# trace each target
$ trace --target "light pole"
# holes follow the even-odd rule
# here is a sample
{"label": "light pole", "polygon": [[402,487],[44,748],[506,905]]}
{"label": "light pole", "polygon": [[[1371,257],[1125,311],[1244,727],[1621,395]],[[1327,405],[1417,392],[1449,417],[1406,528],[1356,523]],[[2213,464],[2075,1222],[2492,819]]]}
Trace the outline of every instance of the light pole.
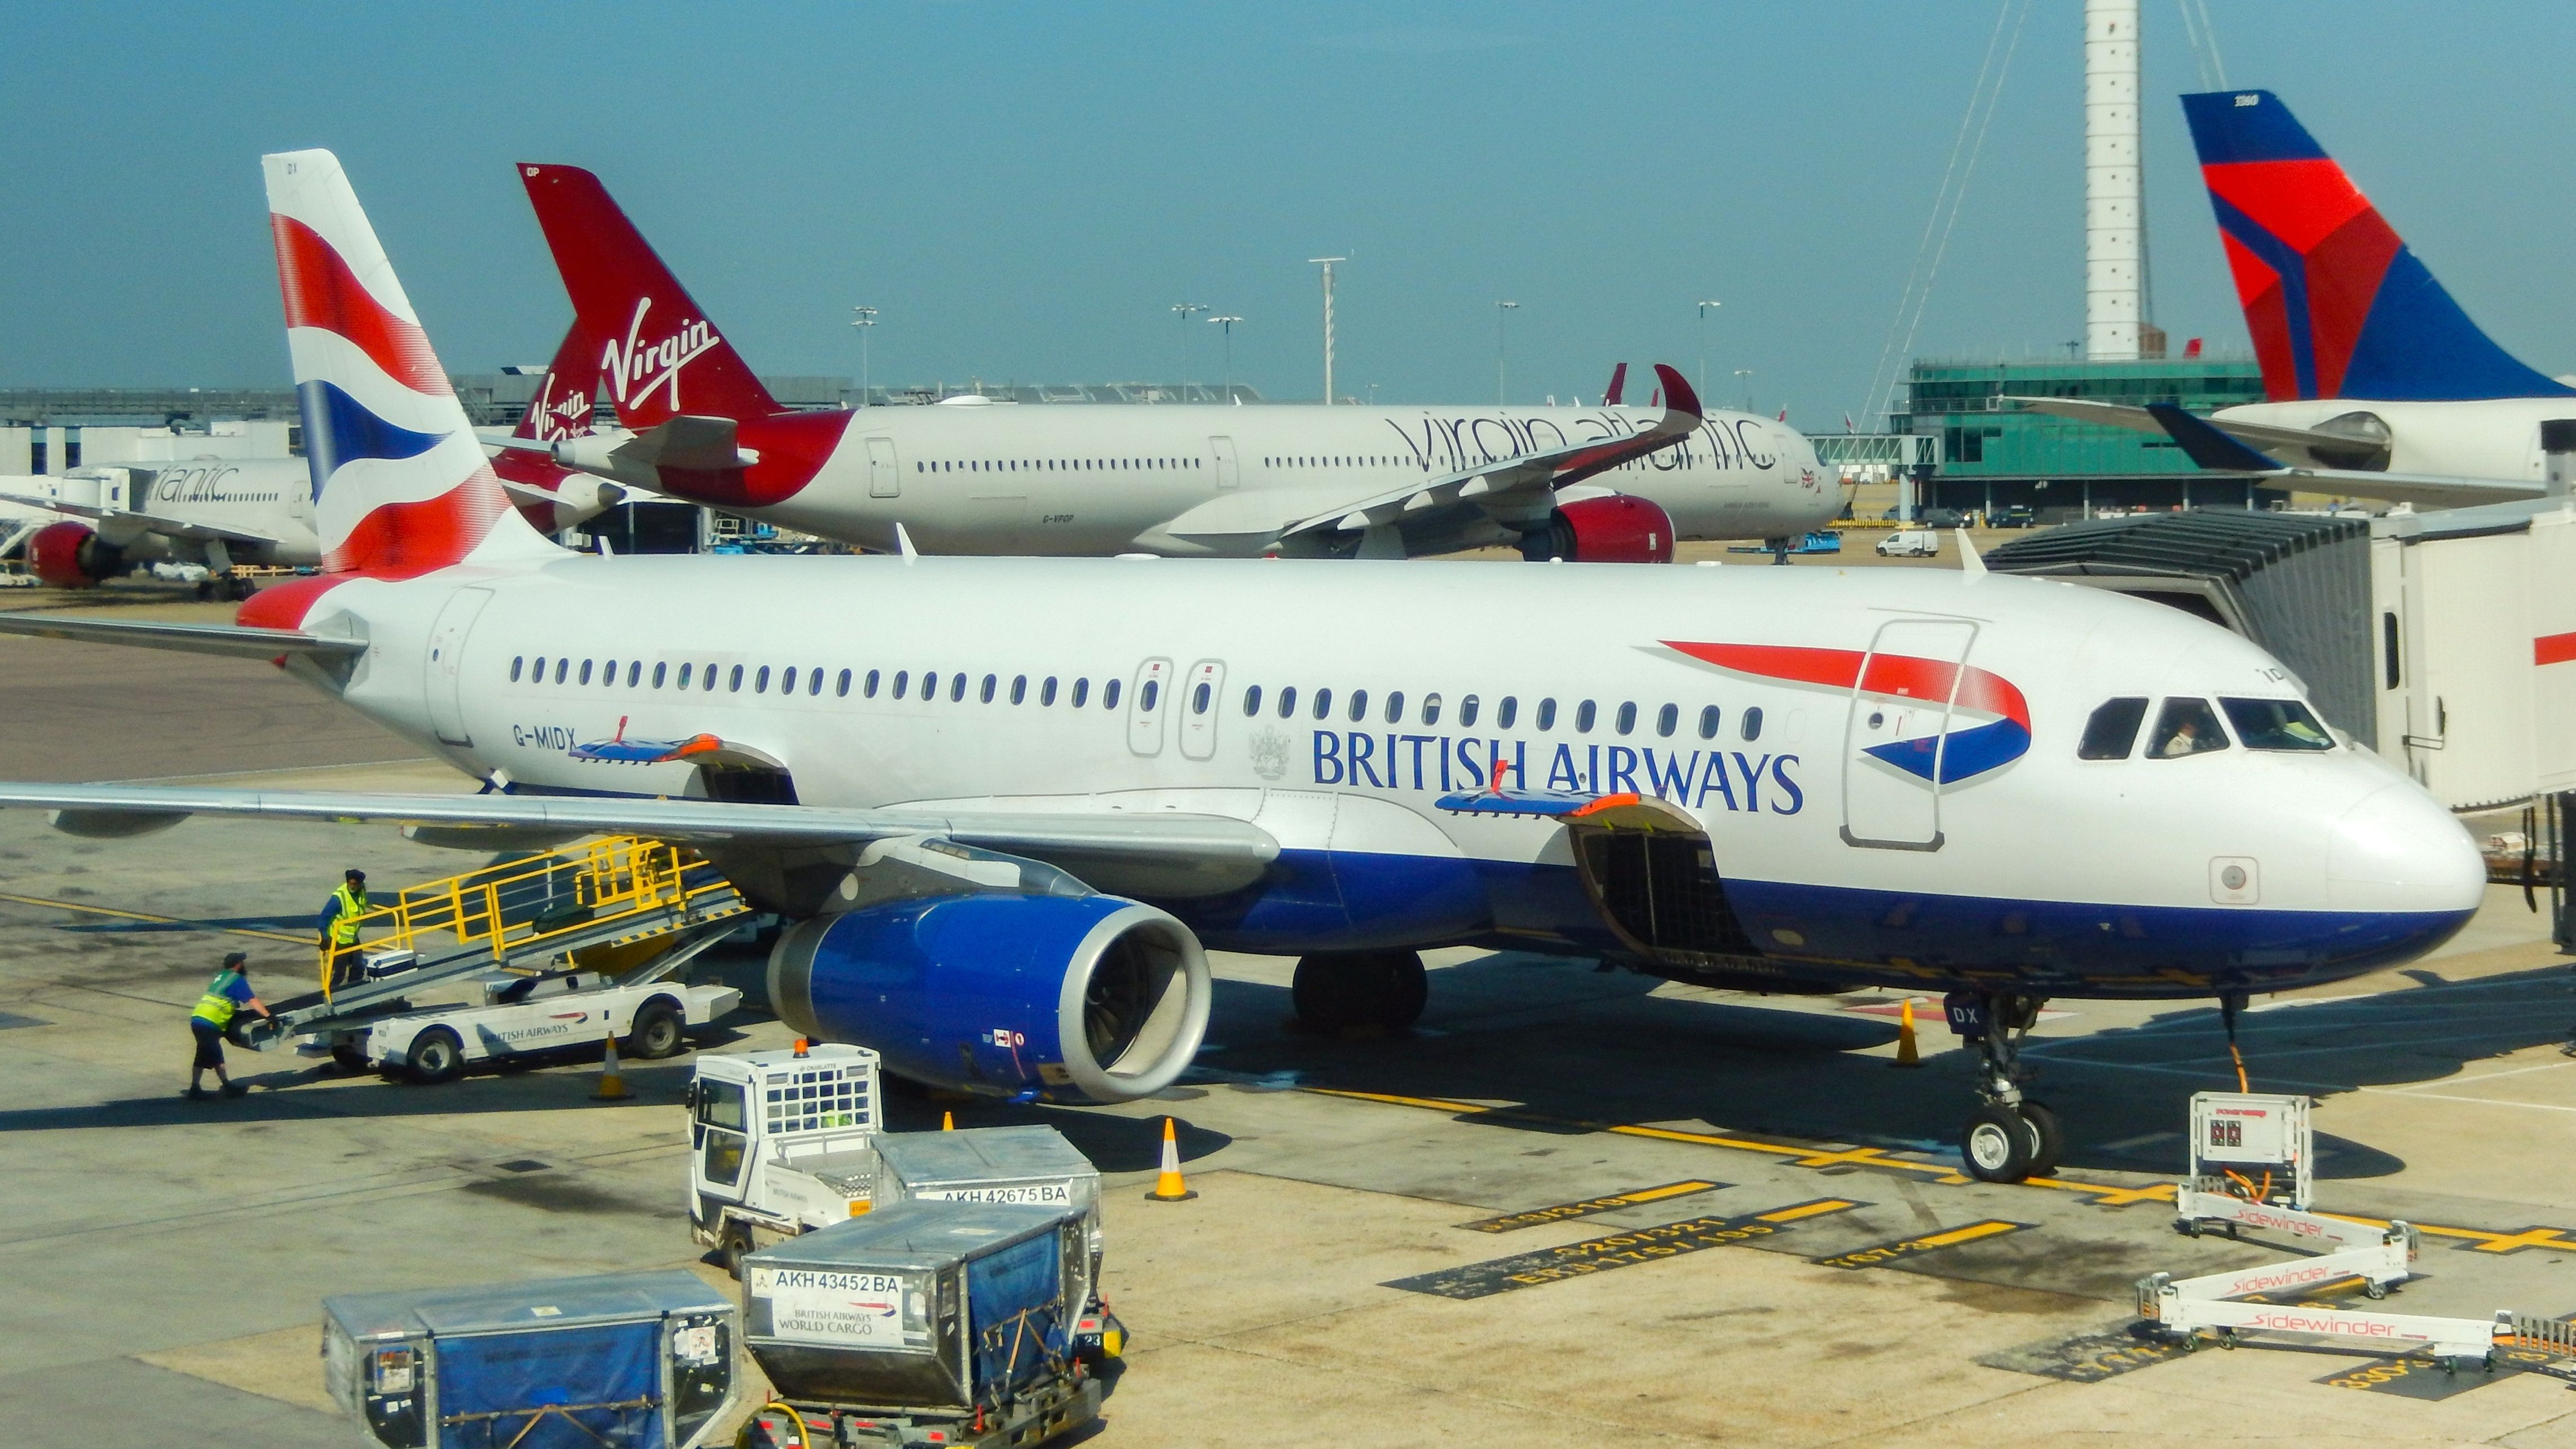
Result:
{"label": "light pole", "polygon": [[852,309],[856,315],[852,325],[860,331],[862,350],[862,366],[860,407],[868,406],[869,378],[869,341],[878,309],[868,306],[857,306]]}
{"label": "light pole", "polygon": [[1497,406],[1505,405],[1506,380],[1505,318],[1510,310],[1517,310],[1521,305],[1514,301],[1497,300],[1496,304],[1497,310]]}
{"label": "light pole", "polygon": [[1753,369],[1735,369],[1733,375],[1740,380],[1743,390],[1743,410],[1749,413],[1752,409],[1750,380],[1754,375]]}
{"label": "light pole", "polygon": [[1177,314],[1182,324],[1180,364],[1181,377],[1177,396],[1179,401],[1186,402],[1188,386],[1188,334],[1186,324],[1193,314],[1209,310],[1204,304],[1181,303],[1172,305],[1171,310]]}
{"label": "light pole", "polygon": [[1334,403],[1335,332],[1334,327],[1334,264],[1350,259],[1344,256],[1309,258],[1309,263],[1322,265],[1322,323],[1323,403],[1328,406]]}
{"label": "light pole", "polygon": [[1714,300],[1700,300],[1696,305],[1699,327],[1699,374],[1698,381],[1700,390],[1704,396],[1709,391],[1706,334],[1706,323],[1709,312],[1722,306],[1721,302]]}
{"label": "light pole", "polygon": [[1210,325],[1221,325],[1223,340],[1224,395],[1228,404],[1234,400],[1231,390],[1231,326],[1243,320],[1240,316],[1228,315],[1217,315],[1205,319]]}

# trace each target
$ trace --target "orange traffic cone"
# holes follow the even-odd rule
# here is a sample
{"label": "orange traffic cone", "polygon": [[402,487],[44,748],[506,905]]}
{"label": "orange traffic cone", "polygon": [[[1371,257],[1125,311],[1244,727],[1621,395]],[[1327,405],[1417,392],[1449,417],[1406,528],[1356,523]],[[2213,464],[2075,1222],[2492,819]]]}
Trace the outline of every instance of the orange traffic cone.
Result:
{"label": "orange traffic cone", "polygon": [[1155,1190],[1147,1195],[1147,1200],[1161,1202],[1179,1202],[1195,1198],[1198,1194],[1186,1187],[1180,1168],[1174,1120],[1166,1116],[1162,1147],[1160,1169]]}
{"label": "orange traffic cone", "polygon": [[623,1082],[616,1038],[612,1032],[607,1039],[602,1072],[594,1100],[615,1101],[631,1099],[633,1093]]}
{"label": "orange traffic cone", "polygon": [[943,1116],[942,1131],[954,1131],[953,1112],[943,1110]]}
{"label": "orange traffic cone", "polygon": [[1907,997],[1902,1003],[1897,1053],[1890,1066],[1900,1068],[1918,1068],[1922,1065],[1918,1050],[1912,997]]}

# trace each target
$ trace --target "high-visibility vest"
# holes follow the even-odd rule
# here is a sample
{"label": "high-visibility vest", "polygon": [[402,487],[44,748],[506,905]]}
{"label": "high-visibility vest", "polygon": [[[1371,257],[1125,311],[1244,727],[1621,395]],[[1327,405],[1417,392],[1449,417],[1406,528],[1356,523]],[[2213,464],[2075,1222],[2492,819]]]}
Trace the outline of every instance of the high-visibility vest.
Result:
{"label": "high-visibility vest", "polygon": [[367,909],[363,894],[354,894],[345,882],[333,892],[332,899],[339,908],[330,928],[333,944],[344,947],[356,944],[359,939],[358,917]]}
{"label": "high-visibility vest", "polygon": [[226,1026],[238,1010],[237,1004],[226,992],[229,983],[238,978],[236,973],[228,970],[217,973],[191,1015],[218,1027]]}

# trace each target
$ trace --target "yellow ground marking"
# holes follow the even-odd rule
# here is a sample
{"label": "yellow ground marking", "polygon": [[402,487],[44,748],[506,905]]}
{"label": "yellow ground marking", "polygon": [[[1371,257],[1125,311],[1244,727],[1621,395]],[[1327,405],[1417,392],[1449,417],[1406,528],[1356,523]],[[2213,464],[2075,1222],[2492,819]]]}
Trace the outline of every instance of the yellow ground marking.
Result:
{"label": "yellow ground marking", "polygon": [[114,917],[152,923],[184,926],[227,934],[310,945],[311,935],[293,935],[249,928],[208,926],[190,920],[67,901],[4,893],[0,893],[0,901]]}
{"label": "yellow ground marking", "polygon": [[[1962,1185],[1971,1181],[1949,1165],[1901,1159],[1878,1147],[1816,1148],[1717,1133],[1566,1118],[1514,1106],[1310,1086],[1301,1090],[1314,1094],[1497,1120],[1521,1120],[1552,1127],[1578,1127],[1603,1133],[1764,1154],[1786,1165],[1810,1168],[1857,1167],[1912,1172],[1938,1185]],[[2417,1230],[2428,1237],[2455,1240],[2480,1253],[2507,1254],[2530,1249],[2576,1251],[2576,1230],[2535,1225],[2513,1233],[2415,1222]],[[2116,1208],[2174,1201],[2176,1186],[2171,1181],[2131,1188],[2067,1178],[2032,1177],[2018,1186],[2079,1194],[2093,1206]],[[2390,1220],[2328,1212],[2320,1215],[2385,1228]]]}

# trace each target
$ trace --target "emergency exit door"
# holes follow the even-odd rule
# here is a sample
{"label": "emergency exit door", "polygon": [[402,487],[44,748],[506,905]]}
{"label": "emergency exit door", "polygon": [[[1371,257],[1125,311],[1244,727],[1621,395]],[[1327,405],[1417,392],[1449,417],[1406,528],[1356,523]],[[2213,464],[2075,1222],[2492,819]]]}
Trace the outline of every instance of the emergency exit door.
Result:
{"label": "emergency exit door", "polygon": [[443,607],[431,630],[426,665],[426,696],[436,738],[450,744],[467,745],[471,743],[463,717],[461,695],[461,667],[472,625],[493,595],[489,589],[471,588],[458,591]]}
{"label": "emergency exit door", "polygon": [[1143,662],[1136,671],[1128,698],[1128,738],[1131,752],[1141,756],[1159,755],[1164,743],[1164,718],[1168,710],[1173,670],[1169,658],[1154,658]]}
{"label": "emergency exit door", "polygon": [[1949,735],[1958,682],[1977,633],[1973,622],[1953,619],[1899,619],[1881,625],[1856,675],[1849,708],[1842,765],[1843,841],[1853,847],[1936,851],[1943,843],[1940,815],[1942,756]]}
{"label": "emergency exit door", "polygon": [[865,439],[869,463],[869,493],[872,498],[891,498],[899,496],[899,470],[897,453],[893,439],[885,436],[870,436]]}
{"label": "emergency exit door", "polygon": [[1214,462],[1216,487],[1222,490],[1237,487],[1239,482],[1239,466],[1234,440],[1229,436],[1211,436],[1209,440]]}
{"label": "emergency exit door", "polygon": [[1225,666],[1219,659],[1196,662],[1183,680],[1178,707],[1181,712],[1181,751],[1188,759],[1204,761],[1212,758],[1216,750],[1222,701]]}

